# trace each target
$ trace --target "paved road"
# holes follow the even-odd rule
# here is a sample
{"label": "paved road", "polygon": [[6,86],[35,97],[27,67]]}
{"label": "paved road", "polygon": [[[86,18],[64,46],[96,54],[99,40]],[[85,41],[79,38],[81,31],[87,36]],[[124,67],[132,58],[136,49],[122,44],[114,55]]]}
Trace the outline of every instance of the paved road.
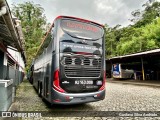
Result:
{"label": "paved road", "polygon": [[[55,106],[49,107],[47,103],[41,100],[43,99],[39,98],[36,92],[32,86],[28,81],[24,81],[18,88],[17,90],[17,94],[16,101],[13,105],[13,110],[16,109],[22,111],[48,111],[51,113],[55,111],[62,111],[66,110],[67,111],[71,111],[80,110],[85,112],[86,113],[89,111],[160,111],[160,88],[144,86],[139,86],[127,84],[111,83],[106,83],[106,95],[105,100],[97,102],[89,103],[80,105],[64,106]],[[89,119],[89,118],[82,117],[77,117],[74,119]],[[97,117],[96,119],[107,119],[105,118]],[[140,117],[140,118],[137,117],[133,119],[144,119]],[[128,118],[120,118],[122,119],[130,119]],[[152,119],[150,118],[145,118],[149,120]],[[112,120],[113,118],[109,118],[107,118]],[[114,118],[115,119],[120,119],[118,118]],[[91,119],[93,119],[94,118],[90,118]],[[153,119],[155,119],[155,118],[151,118]],[[158,119],[160,119],[160,118],[156,118]]]}

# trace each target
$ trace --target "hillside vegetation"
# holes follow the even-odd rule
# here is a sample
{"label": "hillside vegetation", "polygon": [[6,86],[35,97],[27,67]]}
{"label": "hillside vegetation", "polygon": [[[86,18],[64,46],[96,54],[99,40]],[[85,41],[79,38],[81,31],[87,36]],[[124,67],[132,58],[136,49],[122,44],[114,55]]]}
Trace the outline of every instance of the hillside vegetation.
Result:
{"label": "hillside vegetation", "polygon": [[160,3],[158,2],[148,2],[142,6],[146,8],[142,11],[138,10],[132,11],[133,19],[130,20],[135,24],[125,27],[121,28],[120,24],[112,28],[107,25],[106,26],[106,36],[105,34],[106,40],[106,54],[107,58],[115,56],[124,55],[138,52],[145,51],[153,49],[160,48]]}

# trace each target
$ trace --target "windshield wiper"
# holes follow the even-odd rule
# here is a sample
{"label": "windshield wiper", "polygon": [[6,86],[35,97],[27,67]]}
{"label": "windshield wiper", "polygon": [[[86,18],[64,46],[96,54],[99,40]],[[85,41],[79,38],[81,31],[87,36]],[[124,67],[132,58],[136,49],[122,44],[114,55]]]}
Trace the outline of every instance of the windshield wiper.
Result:
{"label": "windshield wiper", "polygon": [[73,40],[63,40],[60,42],[64,42],[75,43]]}

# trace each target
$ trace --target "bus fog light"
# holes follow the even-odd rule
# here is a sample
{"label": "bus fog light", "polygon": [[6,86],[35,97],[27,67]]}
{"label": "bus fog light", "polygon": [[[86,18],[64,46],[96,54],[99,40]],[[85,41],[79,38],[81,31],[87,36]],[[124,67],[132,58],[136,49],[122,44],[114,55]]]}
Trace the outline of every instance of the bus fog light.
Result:
{"label": "bus fog light", "polygon": [[69,99],[73,99],[75,97],[69,97]]}
{"label": "bus fog light", "polygon": [[98,95],[94,95],[95,99],[97,96]]}
{"label": "bus fog light", "polygon": [[97,85],[102,85],[102,81],[97,81]]}
{"label": "bus fog light", "polygon": [[93,96],[96,98],[101,96],[99,95],[101,94],[97,94]]}

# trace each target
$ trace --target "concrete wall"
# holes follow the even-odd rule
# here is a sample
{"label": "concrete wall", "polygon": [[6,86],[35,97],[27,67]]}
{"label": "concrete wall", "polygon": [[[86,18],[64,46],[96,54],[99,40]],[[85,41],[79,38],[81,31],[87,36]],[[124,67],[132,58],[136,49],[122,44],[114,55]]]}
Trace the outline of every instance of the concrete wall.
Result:
{"label": "concrete wall", "polygon": [[[14,96],[15,98],[15,89],[23,80],[24,72],[23,74],[25,65],[22,57],[20,53],[16,51],[9,49],[8,50],[9,52],[16,61],[16,63],[17,61],[19,65],[16,69],[16,67],[14,67],[18,65],[13,66],[8,66],[7,63],[7,57],[6,53],[5,53],[0,50],[0,111],[7,111],[12,103],[13,101]],[[6,84],[7,84],[9,83],[9,84],[7,87]],[[12,83],[10,82],[7,81],[12,81]]]}
{"label": "concrete wall", "polygon": [[4,58],[4,54],[0,49],[0,71],[1,71],[0,75],[0,79],[4,78],[3,77],[3,66]]}
{"label": "concrete wall", "polygon": [[7,111],[12,103],[12,97],[13,99],[12,92],[12,88],[13,90],[12,83],[12,79],[11,81],[9,80],[5,80],[7,82],[3,82],[5,81],[3,80],[0,80],[0,97],[1,95],[0,100],[0,111]]}

